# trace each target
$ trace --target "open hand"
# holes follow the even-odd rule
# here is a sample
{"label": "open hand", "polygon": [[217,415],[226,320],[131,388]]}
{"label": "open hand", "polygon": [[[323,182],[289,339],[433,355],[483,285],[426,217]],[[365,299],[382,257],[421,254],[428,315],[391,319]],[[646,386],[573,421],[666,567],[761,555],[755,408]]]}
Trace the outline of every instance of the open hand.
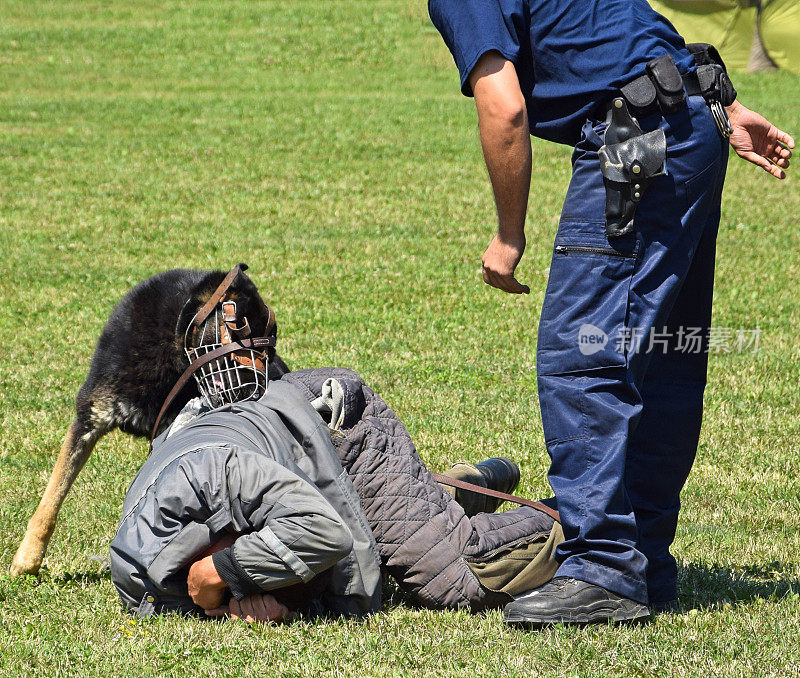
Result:
{"label": "open hand", "polygon": [[482,271],[484,283],[512,294],[529,294],[531,288],[518,282],[513,274],[524,252],[526,243],[524,235],[516,238],[503,238],[498,234],[493,239],[483,256],[482,263]]}
{"label": "open hand", "polygon": [[793,138],[787,133],[777,128],[762,116],[747,108],[738,102],[735,102],[727,109],[733,131],[730,141],[731,145],[740,157],[760,167],[778,179],[783,179],[787,176],[784,171],[789,165],[795,143]]}
{"label": "open hand", "polygon": [[218,617],[228,616],[232,619],[242,619],[248,623],[258,622],[265,623],[280,621],[289,616],[290,612],[286,606],[280,603],[271,594],[264,593],[247,596],[240,601],[232,598],[229,605],[206,610],[207,616]]}

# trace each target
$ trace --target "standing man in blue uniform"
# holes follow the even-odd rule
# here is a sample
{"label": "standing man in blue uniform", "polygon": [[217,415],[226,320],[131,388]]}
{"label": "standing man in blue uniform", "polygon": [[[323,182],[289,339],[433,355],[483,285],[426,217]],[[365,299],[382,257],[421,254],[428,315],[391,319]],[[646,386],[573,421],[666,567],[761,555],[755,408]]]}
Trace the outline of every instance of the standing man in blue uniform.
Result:
{"label": "standing man in blue uniform", "polygon": [[[716,239],[729,142],[740,156],[783,180],[794,143],[790,136],[739,103],[716,50],[707,45],[686,45],[667,20],[652,10],[646,0],[429,0],[430,16],[453,54],[460,73],[462,93],[475,97],[484,156],[495,197],[500,228],[483,256],[484,282],[512,294],[530,292],[513,275],[526,247],[524,229],[531,172],[530,135],[574,146],[573,173],[557,234],[539,329],[537,362],[539,395],[546,445],[551,458],[549,478],[557,499],[566,539],[557,549],[558,573],[551,582],[517,598],[504,609],[506,622],[530,625],[645,620],[651,608],[670,608],[677,600],[677,565],[669,550],[675,535],[680,493],[694,459],[700,430],[707,360]],[[687,349],[687,332],[699,333],[703,340]],[[673,337],[673,344],[662,350],[663,338]]]}

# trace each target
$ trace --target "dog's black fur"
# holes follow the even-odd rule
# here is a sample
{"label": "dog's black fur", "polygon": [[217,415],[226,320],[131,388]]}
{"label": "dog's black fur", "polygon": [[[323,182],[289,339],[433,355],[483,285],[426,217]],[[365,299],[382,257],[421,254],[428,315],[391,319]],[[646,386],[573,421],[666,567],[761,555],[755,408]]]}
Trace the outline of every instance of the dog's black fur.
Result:
{"label": "dog's black fur", "polygon": [[[76,401],[76,417],[68,432],[49,483],[12,565],[12,574],[38,572],[63,499],[99,438],[116,428],[136,436],[149,436],[166,396],[190,363],[183,348],[186,329],[202,305],[208,300],[225,277],[226,272],[174,269],[156,275],[138,284],[115,307],[99,339],[86,380],[79,390]],[[253,337],[264,336],[270,313],[253,282],[242,272],[238,272],[225,297],[236,302],[237,326],[247,318]],[[199,395],[195,381],[191,378],[162,418],[160,430],[166,428],[189,399]],[[276,380],[290,370],[272,348],[268,348],[268,377]]]}

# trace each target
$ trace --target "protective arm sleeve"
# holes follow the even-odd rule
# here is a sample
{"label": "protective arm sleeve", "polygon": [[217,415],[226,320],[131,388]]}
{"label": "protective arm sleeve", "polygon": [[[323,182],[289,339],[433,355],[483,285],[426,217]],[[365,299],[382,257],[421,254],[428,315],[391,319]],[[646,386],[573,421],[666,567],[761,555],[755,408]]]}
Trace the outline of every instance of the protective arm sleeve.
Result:
{"label": "protective arm sleeve", "polygon": [[353,541],[351,533],[340,517],[315,486],[291,471],[262,455],[246,455],[246,464],[241,453],[229,466],[229,484],[233,501],[239,501],[244,515],[254,529],[252,533],[239,537],[231,547],[215,553],[212,558],[218,573],[238,600],[255,592],[273,590],[308,581],[346,556],[352,549]]}

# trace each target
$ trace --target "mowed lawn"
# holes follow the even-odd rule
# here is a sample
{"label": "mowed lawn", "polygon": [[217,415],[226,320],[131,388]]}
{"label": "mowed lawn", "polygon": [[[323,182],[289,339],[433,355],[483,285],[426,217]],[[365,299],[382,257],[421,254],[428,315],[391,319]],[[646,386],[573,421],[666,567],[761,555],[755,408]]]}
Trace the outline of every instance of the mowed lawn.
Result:
{"label": "mowed lawn", "polygon": [[[535,334],[561,201],[569,179],[569,148],[536,142],[526,255],[518,275],[533,291],[522,299],[489,289],[480,281],[479,259],[494,227],[493,201],[480,155],[473,104],[459,96],[456,71],[420,0],[118,2],[3,0],[0,6],[0,474],[0,568],[5,572],[43,490],[101,328],[115,302],[136,282],[167,267],[227,268],[241,260],[279,316],[281,353],[293,367],[342,365],[357,369],[402,417],[432,469],[495,455],[513,456],[523,468],[522,494],[545,496],[547,463],[535,386]],[[761,331],[759,352],[712,355],[705,424],[695,468],[687,486],[677,542],[684,613],[664,615],[645,627],[566,629],[529,633],[505,629],[500,611],[478,616],[416,609],[389,587],[383,611],[370,619],[253,627],[170,617],[136,621],[122,613],[104,563],[126,488],[146,454],[146,442],[117,433],[102,440],[67,500],[41,578],[0,576],[0,676],[528,675],[579,676],[800,676],[800,341],[800,253],[798,181],[776,182],[757,169],[732,159],[720,233],[715,318],[718,327]],[[800,137],[800,78],[786,74],[737,76],[741,99]]]}

